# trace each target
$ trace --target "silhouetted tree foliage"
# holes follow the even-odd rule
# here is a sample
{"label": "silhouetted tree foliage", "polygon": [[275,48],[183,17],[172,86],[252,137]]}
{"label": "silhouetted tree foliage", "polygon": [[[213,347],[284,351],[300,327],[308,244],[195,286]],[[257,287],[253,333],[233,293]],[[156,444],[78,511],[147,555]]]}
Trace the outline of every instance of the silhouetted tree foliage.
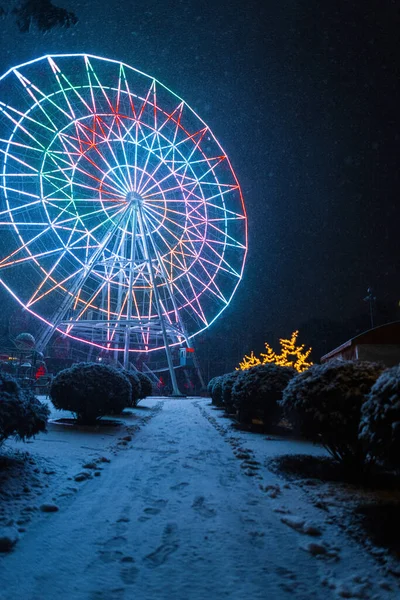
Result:
{"label": "silhouetted tree foliage", "polygon": [[366,453],[358,436],[362,405],[371,388],[384,369],[384,365],[363,361],[343,361],[337,360],[314,366],[292,379],[284,391],[280,403],[285,415],[297,430],[305,437],[315,442],[321,443],[335,459],[351,470],[363,466],[366,457]]}
{"label": "silhouetted tree foliage", "polygon": [[400,364],[384,371],[373,385],[361,410],[360,439],[365,442],[369,451],[389,467],[400,468]]}
{"label": "silhouetted tree foliage", "polygon": [[9,375],[5,373],[0,373],[0,445],[9,437],[14,437],[23,441],[46,429],[47,420],[50,413],[49,409],[45,404],[41,402],[28,390],[24,390],[19,386],[18,382]]}
{"label": "silhouetted tree foliage", "polygon": [[32,25],[35,25],[39,31],[44,32],[48,31],[55,27],[63,27],[68,28],[78,22],[78,19],[74,13],[60,7],[56,6],[49,0],[27,0],[17,5],[11,12],[16,15],[16,22],[18,27],[21,32],[25,32],[29,31]]}
{"label": "silhouetted tree foliage", "polygon": [[94,424],[96,420],[107,414],[118,414],[131,403],[132,391],[129,379],[120,371],[108,365],[95,363],[78,363],[69,368],[59,372],[53,380],[50,389],[50,396],[54,406],[58,409],[68,410],[74,413],[78,422],[82,424]]}

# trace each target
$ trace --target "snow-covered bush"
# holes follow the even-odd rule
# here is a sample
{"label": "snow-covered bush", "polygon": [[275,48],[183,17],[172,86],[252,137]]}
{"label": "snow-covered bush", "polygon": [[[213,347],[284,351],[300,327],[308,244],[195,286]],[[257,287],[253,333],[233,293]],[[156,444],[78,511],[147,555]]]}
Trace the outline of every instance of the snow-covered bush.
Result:
{"label": "snow-covered bush", "polygon": [[355,468],[362,465],[365,459],[365,453],[358,437],[361,412],[361,408],[366,396],[384,368],[384,365],[363,361],[343,361],[337,360],[314,366],[293,378],[285,389],[280,403],[287,418],[304,437],[322,444],[334,458],[349,468]]}
{"label": "snow-covered bush", "polygon": [[360,438],[366,445],[369,452],[389,466],[400,469],[400,364],[384,371],[372,387],[361,409]]}
{"label": "snow-covered bush", "polygon": [[134,374],[138,377],[140,384],[141,387],[140,392],[139,399],[143,399],[147,397],[147,396],[151,396],[153,392],[152,387],[152,383],[148,376],[143,373],[139,371],[138,371]]}
{"label": "snow-covered bush", "polygon": [[241,375],[242,371],[235,371],[224,375],[222,383],[222,402],[224,406],[225,410],[228,414],[234,414],[236,411],[232,399],[232,389],[237,379]]}
{"label": "snow-covered bush", "polygon": [[128,379],[131,385],[132,390],[131,394],[131,398],[130,402],[128,406],[131,407],[136,407],[141,397],[141,383],[139,378],[137,374],[131,371],[123,370],[122,372]]}
{"label": "snow-covered bush", "polygon": [[262,421],[265,429],[279,422],[282,412],[278,402],[282,397],[282,393],[290,380],[295,374],[295,370],[290,367],[282,367],[272,363],[268,364],[255,366],[241,373],[241,376],[236,379],[232,389],[232,401],[237,411],[239,421],[242,423],[250,423],[255,419]]}
{"label": "snow-covered bush", "polygon": [[223,405],[222,400],[222,388],[224,377],[225,376],[219,376],[213,379],[215,379],[212,389],[211,396],[212,400],[212,404],[216,406],[221,406]]}
{"label": "snow-covered bush", "polygon": [[219,376],[215,376],[217,377],[213,377],[208,383],[207,388],[207,392],[210,397],[212,396],[212,393],[213,387]]}
{"label": "snow-covered bush", "polygon": [[21,389],[17,381],[9,375],[4,373],[0,373],[0,445],[9,437],[14,437],[17,439],[24,440],[31,437],[40,432],[46,430],[46,424],[50,412],[47,406],[39,401],[30,391]]}
{"label": "snow-covered bush", "polygon": [[50,387],[50,397],[54,405],[58,409],[68,410],[74,413],[78,422],[82,424],[93,424],[98,419],[107,414],[118,414],[131,403],[132,390],[130,382],[122,372],[108,365],[95,363],[79,363],[58,373],[54,378]]}

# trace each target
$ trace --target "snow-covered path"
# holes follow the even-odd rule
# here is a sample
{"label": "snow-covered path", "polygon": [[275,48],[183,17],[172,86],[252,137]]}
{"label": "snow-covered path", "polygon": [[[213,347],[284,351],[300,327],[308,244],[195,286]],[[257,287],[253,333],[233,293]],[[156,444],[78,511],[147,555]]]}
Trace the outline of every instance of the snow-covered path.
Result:
{"label": "snow-covered path", "polygon": [[333,591],[322,584],[322,572],[328,565],[299,547],[298,532],[282,523],[256,478],[247,476],[229,446],[200,410],[205,401],[168,399],[143,429],[137,433],[125,451],[120,453],[103,472],[102,477],[85,482],[81,490],[56,513],[42,515],[30,528],[13,552],[1,559],[2,570],[0,596],[2,600],[20,599],[29,600],[198,600],[227,598],[237,600],[247,598],[267,600],[293,598],[306,600],[335,598]]}

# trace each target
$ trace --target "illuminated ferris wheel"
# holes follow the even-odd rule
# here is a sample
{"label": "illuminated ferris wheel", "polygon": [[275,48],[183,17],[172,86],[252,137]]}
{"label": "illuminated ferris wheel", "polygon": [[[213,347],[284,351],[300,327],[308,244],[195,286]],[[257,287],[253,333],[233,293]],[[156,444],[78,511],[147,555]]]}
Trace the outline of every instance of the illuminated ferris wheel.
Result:
{"label": "illuminated ferris wheel", "polygon": [[55,331],[78,340],[113,352],[148,352],[176,345],[190,345],[189,339],[208,327],[228,305],[242,276],[246,252],[246,216],[240,186],[226,154],[207,125],[182,99],[151,77],[121,62],[83,54],[45,56],[11,69],[0,78],[0,281],[22,306],[44,322],[39,347],[44,348]]}

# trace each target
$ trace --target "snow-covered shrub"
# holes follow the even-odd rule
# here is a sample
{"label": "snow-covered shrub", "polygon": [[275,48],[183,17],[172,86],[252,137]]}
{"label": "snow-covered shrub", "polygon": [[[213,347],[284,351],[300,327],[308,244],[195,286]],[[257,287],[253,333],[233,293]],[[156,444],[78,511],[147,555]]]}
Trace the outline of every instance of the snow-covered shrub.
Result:
{"label": "snow-covered shrub", "polygon": [[258,365],[242,372],[240,377],[237,377],[232,389],[232,401],[237,411],[239,421],[242,423],[250,423],[256,419],[262,421],[266,429],[271,426],[278,423],[281,417],[282,412],[278,402],[282,397],[282,393],[290,380],[295,374],[295,370],[290,367],[283,367],[270,363],[271,364]]}
{"label": "snow-covered shrub", "polygon": [[366,445],[369,452],[374,456],[386,463],[389,467],[400,468],[400,364],[384,371],[372,387],[361,409],[360,438]]}
{"label": "snow-covered shrub", "polygon": [[123,370],[122,372],[128,379],[131,385],[132,390],[131,394],[131,398],[130,402],[128,406],[131,407],[136,407],[141,397],[141,383],[139,378],[137,374],[131,371]]}
{"label": "snow-covered shrub", "polygon": [[236,411],[232,399],[232,389],[237,379],[241,375],[242,371],[235,371],[225,375],[222,382],[222,402],[224,406],[225,410],[228,414],[234,414]]}
{"label": "snow-covered shrub", "polygon": [[314,366],[293,378],[285,389],[280,403],[287,418],[303,436],[315,442],[321,443],[334,458],[350,468],[361,466],[365,459],[365,453],[358,437],[362,403],[384,368],[384,365],[363,361],[343,361],[337,360]]}
{"label": "snow-covered shrub", "polygon": [[141,387],[140,392],[139,399],[143,399],[147,397],[147,396],[151,396],[153,392],[152,387],[152,383],[148,376],[143,373],[139,371],[138,371],[134,374],[138,377],[140,384]]}
{"label": "snow-covered shrub", "polygon": [[222,400],[222,388],[224,376],[219,376],[213,379],[215,379],[212,389],[211,396],[212,400],[212,404],[216,406],[221,406],[223,405]]}
{"label": "snow-covered shrub", "polygon": [[207,388],[207,392],[210,397],[212,396],[212,391],[213,387],[219,376],[215,376],[217,377],[213,377],[208,383]]}
{"label": "snow-covered shrub", "polygon": [[39,401],[30,391],[21,389],[17,381],[9,375],[4,373],[0,373],[0,445],[9,437],[14,437],[17,439],[24,440],[31,437],[40,432],[46,430],[46,424],[50,412],[47,406]]}
{"label": "snow-covered shrub", "polygon": [[84,424],[93,424],[98,419],[107,414],[118,414],[131,403],[132,388],[130,382],[122,372],[108,365],[95,363],[79,363],[58,373],[54,378],[50,387],[50,397],[54,405],[58,409],[68,410],[74,413],[78,422]]}

